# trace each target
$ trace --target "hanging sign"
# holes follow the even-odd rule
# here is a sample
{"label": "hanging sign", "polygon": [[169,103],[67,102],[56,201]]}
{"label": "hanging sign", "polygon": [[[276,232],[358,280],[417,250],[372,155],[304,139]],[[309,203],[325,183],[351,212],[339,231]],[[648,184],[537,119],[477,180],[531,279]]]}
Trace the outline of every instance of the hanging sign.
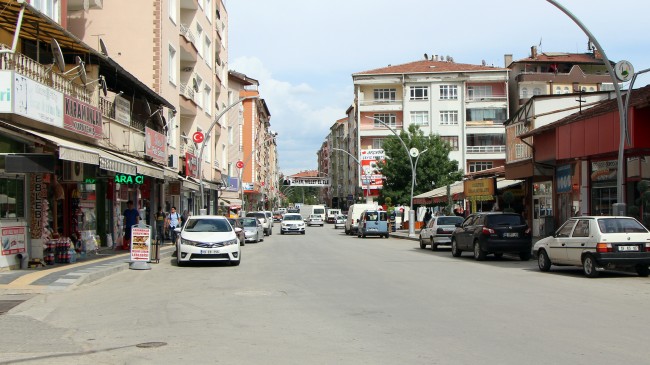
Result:
{"label": "hanging sign", "polygon": [[204,135],[202,132],[198,131],[193,134],[193,141],[196,143],[200,143],[204,141]]}
{"label": "hanging sign", "polygon": [[134,175],[120,174],[116,174],[114,180],[115,183],[124,184],[133,184],[140,185],[144,184],[144,175]]}
{"label": "hanging sign", "polygon": [[131,261],[141,261],[148,262],[150,255],[150,238],[151,230],[149,226],[143,226],[139,225],[137,226],[133,226],[131,232]]}

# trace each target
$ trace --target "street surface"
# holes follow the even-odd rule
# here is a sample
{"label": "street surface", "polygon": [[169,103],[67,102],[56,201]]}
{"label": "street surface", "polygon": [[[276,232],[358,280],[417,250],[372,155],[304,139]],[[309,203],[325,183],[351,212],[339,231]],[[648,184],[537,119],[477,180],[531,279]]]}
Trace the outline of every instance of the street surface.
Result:
{"label": "street surface", "polygon": [[650,300],[650,279],[621,273],[603,273],[599,279],[586,279],[579,268],[553,268],[550,274],[538,272],[535,261],[524,262],[508,257],[475,263],[470,253],[454,259],[447,248],[439,252],[419,249],[417,241],[347,236],[329,224],[324,227],[308,227],[306,235],[280,235],[277,223],[273,234],[260,243],[242,246],[242,266],[200,265],[178,268],[174,258],[164,260],[148,271],[126,270],[68,291],[38,295],[0,316],[4,336],[0,342],[0,364],[413,364],[647,364],[650,358],[648,319]]}

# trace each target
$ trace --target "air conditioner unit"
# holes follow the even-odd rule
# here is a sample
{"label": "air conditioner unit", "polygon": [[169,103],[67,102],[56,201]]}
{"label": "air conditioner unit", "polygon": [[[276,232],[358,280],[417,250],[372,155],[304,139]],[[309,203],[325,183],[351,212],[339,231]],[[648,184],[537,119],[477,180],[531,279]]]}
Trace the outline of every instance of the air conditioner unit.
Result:
{"label": "air conditioner unit", "polygon": [[168,160],[168,166],[174,169],[178,169],[179,167],[179,158],[175,155],[169,155]]}
{"label": "air conditioner unit", "polygon": [[70,161],[64,161],[63,181],[75,181],[79,182],[83,181],[83,175],[84,177],[83,168],[83,163]]}

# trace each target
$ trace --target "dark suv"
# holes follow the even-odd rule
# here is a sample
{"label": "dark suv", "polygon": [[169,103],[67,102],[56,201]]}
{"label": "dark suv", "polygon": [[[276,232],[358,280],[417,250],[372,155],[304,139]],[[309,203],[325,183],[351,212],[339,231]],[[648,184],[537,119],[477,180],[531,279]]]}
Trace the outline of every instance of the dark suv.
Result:
{"label": "dark suv", "polygon": [[459,258],[464,250],[473,250],[475,260],[484,260],[487,254],[493,254],[497,257],[501,257],[505,253],[518,253],[521,260],[526,261],[531,258],[532,240],[531,231],[523,217],[519,214],[500,212],[473,213],[461,223],[457,224],[451,238],[452,246],[452,255]]}

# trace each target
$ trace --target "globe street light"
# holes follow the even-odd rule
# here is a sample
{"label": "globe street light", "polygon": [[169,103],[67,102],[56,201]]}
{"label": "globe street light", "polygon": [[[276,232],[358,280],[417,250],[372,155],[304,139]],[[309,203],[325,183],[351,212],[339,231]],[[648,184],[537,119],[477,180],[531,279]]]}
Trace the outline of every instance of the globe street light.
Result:
{"label": "globe street light", "polygon": [[[201,141],[201,147],[199,153],[198,159],[199,173],[199,183],[201,199],[201,209],[202,214],[205,214],[205,200],[203,184],[202,161],[203,152],[208,138],[206,137]],[[246,100],[259,98],[259,94],[254,96],[248,96],[240,99],[227,106],[224,110],[217,115],[214,120],[209,127],[205,135],[209,137],[212,130],[222,116],[230,109]]]}
{"label": "globe street light", "polygon": [[[351,154],[347,151],[342,149],[336,148],[330,148],[331,150],[336,151],[342,152],[348,155],[349,156],[359,165],[360,169],[360,175],[363,168],[361,164],[358,159]],[[367,196],[370,197],[370,180],[368,177],[367,182]],[[363,177],[362,180],[361,178],[363,186]]]}
{"label": "globe street light", "polygon": [[364,117],[371,119],[380,123],[389,129],[399,140],[404,148],[406,152],[409,157],[409,161],[411,165],[412,178],[411,179],[411,188],[409,218],[409,237],[415,237],[415,212],[413,209],[413,196],[416,174],[416,166],[413,161],[413,158],[417,159],[421,153],[415,148],[409,149],[405,143],[396,131],[386,123],[382,120],[374,117],[368,116]]}

